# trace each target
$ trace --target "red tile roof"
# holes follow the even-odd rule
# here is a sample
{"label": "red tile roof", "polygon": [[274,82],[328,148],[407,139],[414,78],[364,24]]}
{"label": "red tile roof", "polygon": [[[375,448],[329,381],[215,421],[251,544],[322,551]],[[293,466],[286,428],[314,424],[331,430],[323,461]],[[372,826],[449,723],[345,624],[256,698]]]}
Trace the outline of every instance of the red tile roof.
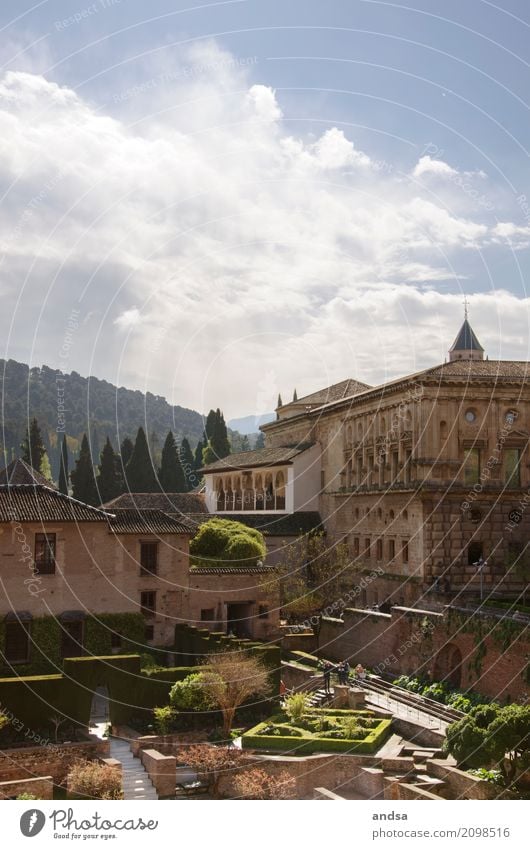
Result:
{"label": "red tile roof", "polygon": [[105,511],[83,503],[47,486],[24,484],[13,486],[0,486],[0,522],[86,522],[107,521],[110,515]]}

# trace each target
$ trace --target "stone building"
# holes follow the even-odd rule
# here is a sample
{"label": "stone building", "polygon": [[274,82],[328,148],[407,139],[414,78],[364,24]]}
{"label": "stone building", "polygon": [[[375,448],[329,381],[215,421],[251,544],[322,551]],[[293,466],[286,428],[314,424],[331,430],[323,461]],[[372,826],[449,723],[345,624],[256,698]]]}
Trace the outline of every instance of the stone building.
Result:
{"label": "stone building", "polygon": [[521,592],[528,579],[525,550],[530,524],[530,460],[527,447],[530,433],[530,395],[526,381],[530,365],[526,362],[488,360],[466,317],[445,363],[372,387],[350,379],[277,408],[277,420],[262,426],[267,447],[261,451],[230,456],[204,468],[208,503],[213,511],[222,513],[240,505],[247,514],[278,513],[278,497],[286,493],[285,510],[295,514],[307,505],[320,514],[330,540],[347,540],[358,575],[379,574],[362,592],[363,605],[417,604],[427,594],[443,594],[450,598],[492,594],[513,595]]}
{"label": "stone building", "polygon": [[[254,638],[274,636],[278,622],[278,606],[259,581],[241,572],[234,575],[198,576],[190,570],[189,541],[196,527],[184,518],[140,502],[98,509],[80,502],[42,483],[40,475],[19,460],[0,474],[0,538],[0,665],[6,670],[46,663],[60,667],[61,657],[118,652],[123,648],[140,652],[145,645],[172,648],[177,624],[204,625],[205,620],[218,630],[234,628]],[[123,614],[136,614],[134,621]]]}

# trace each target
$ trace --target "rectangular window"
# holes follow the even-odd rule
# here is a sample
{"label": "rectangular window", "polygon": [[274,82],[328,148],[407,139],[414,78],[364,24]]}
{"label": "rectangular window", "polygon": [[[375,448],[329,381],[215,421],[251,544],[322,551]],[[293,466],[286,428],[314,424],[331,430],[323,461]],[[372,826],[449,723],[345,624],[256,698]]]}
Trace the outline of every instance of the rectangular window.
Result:
{"label": "rectangular window", "polygon": [[269,615],[269,609],[268,605],[262,604],[260,604],[258,610],[258,617],[261,619],[268,619]]}
{"label": "rectangular window", "polygon": [[34,556],[36,572],[39,574],[55,574],[56,533],[35,533],[35,556]]}
{"label": "rectangular window", "polygon": [[83,655],[83,621],[75,621],[61,622],[61,655],[63,658],[70,657],[78,657]]}
{"label": "rectangular window", "polygon": [[155,615],[156,609],[156,591],[146,591],[141,593],[141,599],[140,603],[141,607],[141,611],[144,616],[151,616]]}
{"label": "rectangular window", "polygon": [[363,456],[359,455],[356,458],[356,482],[359,487],[362,483],[362,457]]}
{"label": "rectangular window", "polygon": [[404,563],[408,563],[409,561],[409,541],[405,539],[402,543],[402,562]]}
{"label": "rectangular window", "polygon": [[411,467],[412,463],[412,452],[409,448],[405,453],[404,479],[406,483],[410,483],[412,479],[412,471]]}
{"label": "rectangular window", "polygon": [[379,480],[378,482],[380,486],[383,486],[385,482],[385,476],[386,456],[385,452],[378,455],[379,471]]}
{"label": "rectangular window", "polygon": [[140,552],[141,574],[156,574],[158,566],[158,542],[140,542]]}
{"label": "rectangular window", "polygon": [[469,448],[466,453],[464,463],[464,483],[467,485],[472,485],[479,482],[480,472],[480,449],[476,448]]}
{"label": "rectangular window", "polygon": [[353,540],[353,556],[357,558],[358,556],[359,558],[360,550],[360,542],[359,537],[355,537]]}
{"label": "rectangular window", "polygon": [[376,559],[380,562],[383,558],[383,541],[380,537],[376,542]]}
{"label": "rectangular window", "polygon": [[389,560],[394,560],[395,556],[395,541],[394,539],[390,539],[388,543],[388,550]]}
{"label": "rectangular window", "polygon": [[374,458],[373,454],[369,454],[367,458],[368,464],[368,471],[367,482],[368,486],[372,486],[374,483],[373,477],[374,467]]}
{"label": "rectangular window", "polygon": [[366,557],[370,557],[371,555],[371,542],[370,538],[366,538],[365,541],[364,552]]}
{"label": "rectangular window", "polygon": [[215,613],[214,608],[209,608],[207,609],[201,609],[201,621],[208,621],[210,622],[214,620],[214,617]]}
{"label": "rectangular window", "polygon": [[473,541],[469,543],[467,551],[468,557],[468,565],[475,565],[482,559],[483,555],[483,546],[482,542],[478,541]]}
{"label": "rectangular window", "polygon": [[28,662],[29,658],[29,623],[15,621],[5,622],[5,657],[8,662],[13,663],[21,663]]}
{"label": "rectangular window", "polygon": [[504,477],[505,485],[510,488],[520,488],[520,470],[521,450],[518,448],[506,448],[504,452]]}

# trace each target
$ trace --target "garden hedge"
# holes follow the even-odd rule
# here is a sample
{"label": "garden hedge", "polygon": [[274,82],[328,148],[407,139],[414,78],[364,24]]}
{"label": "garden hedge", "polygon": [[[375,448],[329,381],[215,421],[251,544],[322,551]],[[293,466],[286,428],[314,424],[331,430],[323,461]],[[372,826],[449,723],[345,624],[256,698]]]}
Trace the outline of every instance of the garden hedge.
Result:
{"label": "garden hedge", "polygon": [[351,754],[372,754],[380,748],[391,732],[391,726],[392,720],[381,720],[376,728],[371,731],[363,741],[345,740],[321,737],[301,738],[260,735],[259,731],[267,726],[271,721],[270,719],[252,728],[242,736],[242,747],[248,749],[256,749],[280,751],[293,755],[307,755],[325,752]]}

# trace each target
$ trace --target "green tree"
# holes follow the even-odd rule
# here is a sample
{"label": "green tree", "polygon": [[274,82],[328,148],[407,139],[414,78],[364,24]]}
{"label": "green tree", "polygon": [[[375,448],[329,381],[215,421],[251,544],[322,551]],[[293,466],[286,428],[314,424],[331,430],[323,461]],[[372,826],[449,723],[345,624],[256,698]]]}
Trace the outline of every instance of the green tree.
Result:
{"label": "green tree", "polygon": [[182,680],[175,683],[171,689],[169,695],[171,707],[179,711],[204,711],[211,707],[211,701],[208,697],[205,691],[202,677],[202,673],[193,673]]}
{"label": "green tree", "polygon": [[205,465],[214,462],[227,456],[231,450],[226,423],[223,415],[219,408],[210,410],[206,419],[205,430],[205,439],[202,454],[202,460]]}
{"label": "green tree", "polygon": [[182,492],[186,491],[186,484],[183,470],[180,461],[178,448],[172,431],[169,431],[166,438],[162,451],[161,460],[161,464],[158,475],[160,486],[164,492]]}
{"label": "green tree", "polygon": [[160,491],[152,463],[145,432],[142,427],[139,427],[135,443],[133,452],[126,466],[126,477],[129,490],[134,493],[143,493]]}
{"label": "green tree", "polygon": [[59,479],[59,491],[68,496],[69,467],[68,458],[68,451],[66,435],[64,432],[61,445]]}
{"label": "green tree", "polygon": [[48,481],[52,482],[53,478],[49,458],[47,452],[45,452],[42,458],[41,463],[40,472]]}
{"label": "green tree", "polygon": [[194,455],[194,468],[197,472],[202,466],[202,460],[203,454],[204,444],[203,440],[199,440],[196,447]]}
{"label": "green tree", "polygon": [[503,707],[493,703],[472,708],[468,715],[448,727],[444,747],[457,761],[459,765],[471,768],[495,766],[501,771],[506,785],[510,786],[515,780],[518,770],[526,767],[530,762],[530,707],[515,704]]}
{"label": "green tree", "polygon": [[79,457],[76,462],[76,466],[71,475],[73,497],[87,504],[94,505],[99,505],[99,501],[89,445],[86,433],[83,435]]}
{"label": "green tree", "polygon": [[249,566],[255,566],[258,560],[263,560],[266,553],[264,538],[262,533],[241,523],[225,519],[214,518],[204,522],[190,544],[190,551],[195,565],[202,566],[211,565],[213,561],[217,563],[228,562],[232,565]]}
{"label": "green tree", "polygon": [[260,432],[257,437],[254,446],[254,450],[258,450],[264,448],[265,446],[265,440],[263,432]]}
{"label": "green tree", "polygon": [[180,443],[180,460],[185,479],[186,491],[188,491],[193,488],[193,482],[195,467],[194,456],[188,440],[185,436]]}
{"label": "green tree", "polygon": [[115,452],[108,436],[100,457],[99,471],[97,478],[97,486],[101,503],[105,503],[115,498],[123,492],[123,479],[121,471],[121,462],[119,457]]}
{"label": "green tree", "polygon": [[46,453],[46,451],[41,432],[37,419],[33,418],[30,423],[29,427],[26,431],[25,438],[21,445],[23,453],[21,458],[37,471],[41,472],[43,459]]}
{"label": "green tree", "polygon": [[270,691],[269,672],[261,660],[249,653],[238,651],[227,651],[210,655],[207,659],[201,677],[203,689],[210,702],[221,710],[223,717],[223,729],[225,737],[229,737],[236,711],[243,703],[253,696],[267,695]]}
{"label": "green tree", "polygon": [[120,450],[121,460],[124,469],[129,461],[134,449],[134,444],[129,437],[125,437],[121,444]]}

